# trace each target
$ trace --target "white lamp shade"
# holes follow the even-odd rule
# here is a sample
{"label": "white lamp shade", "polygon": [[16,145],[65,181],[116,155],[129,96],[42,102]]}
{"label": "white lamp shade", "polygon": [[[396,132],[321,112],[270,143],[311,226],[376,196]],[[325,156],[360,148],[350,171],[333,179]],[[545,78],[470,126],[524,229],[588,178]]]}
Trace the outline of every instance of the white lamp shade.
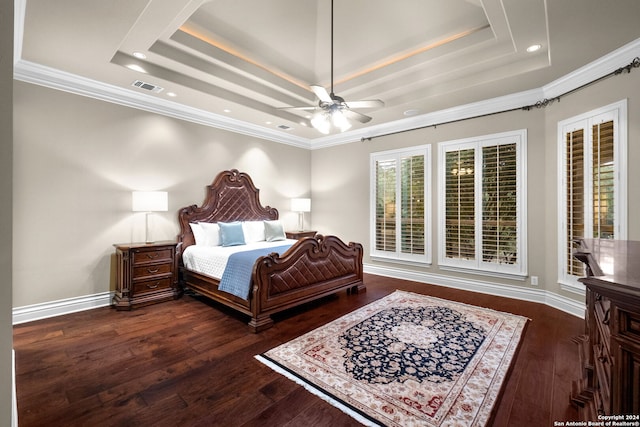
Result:
{"label": "white lamp shade", "polygon": [[164,191],[132,191],[132,211],[137,212],[145,212],[168,211],[168,193]]}
{"label": "white lamp shade", "polygon": [[307,198],[295,198],[291,199],[291,210],[295,212],[310,212],[311,204],[311,199]]}

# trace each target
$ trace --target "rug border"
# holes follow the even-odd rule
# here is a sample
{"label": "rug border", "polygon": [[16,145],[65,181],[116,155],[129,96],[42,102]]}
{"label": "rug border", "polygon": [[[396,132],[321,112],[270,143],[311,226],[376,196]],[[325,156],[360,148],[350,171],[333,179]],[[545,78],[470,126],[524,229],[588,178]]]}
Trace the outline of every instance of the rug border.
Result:
{"label": "rug border", "polygon": [[[452,303],[467,307],[478,308],[510,317],[520,319],[522,326],[517,344],[512,354],[508,369],[506,371],[501,385],[492,404],[485,422],[487,426],[492,425],[496,417],[497,409],[506,389],[506,385],[514,369],[517,358],[523,345],[525,335],[531,321],[529,317],[518,314],[477,305],[416,292],[399,289],[395,289],[394,291],[340,316],[339,318],[360,310],[378,301],[396,294],[403,294],[410,296],[425,297],[445,303]],[[272,348],[254,357],[254,358],[278,373],[293,381],[311,393],[327,402],[366,426],[387,426],[384,423],[336,396],[332,393],[313,383],[266,355]],[[280,345],[285,344],[317,329],[323,328],[337,320],[335,319],[317,327]]]}
{"label": "rug border", "polygon": [[501,401],[508,382],[515,367],[516,363],[515,363],[523,346],[525,335],[532,320],[527,317],[510,313],[508,313],[525,319],[522,329],[520,338],[512,356],[511,362],[505,374],[506,381],[503,381],[491,409],[486,425],[489,426],[494,424],[498,406],[497,403]]}
{"label": "rug border", "polygon": [[324,389],[312,383],[264,354],[254,355],[254,358],[273,370],[278,373],[293,381],[304,388],[309,392],[325,401],[334,407],[340,410],[365,426],[374,427],[386,426],[377,420]]}

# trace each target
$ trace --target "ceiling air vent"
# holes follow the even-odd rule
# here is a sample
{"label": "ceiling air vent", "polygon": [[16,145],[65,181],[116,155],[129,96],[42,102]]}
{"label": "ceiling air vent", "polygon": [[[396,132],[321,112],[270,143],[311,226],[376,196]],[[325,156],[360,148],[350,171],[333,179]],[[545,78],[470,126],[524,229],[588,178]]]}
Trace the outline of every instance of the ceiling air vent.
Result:
{"label": "ceiling air vent", "polygon": [[292,129],[291,127],[283,124],[281,125],[276,126],[280,129],[284,130],[288,130]]}
{"label": "ceiling air vent", "polygon": [[164,90],[164,88],[148,83],[139,80],[135,80],[132,84],[132,86],[147,90],[155,93],[159,93]]}

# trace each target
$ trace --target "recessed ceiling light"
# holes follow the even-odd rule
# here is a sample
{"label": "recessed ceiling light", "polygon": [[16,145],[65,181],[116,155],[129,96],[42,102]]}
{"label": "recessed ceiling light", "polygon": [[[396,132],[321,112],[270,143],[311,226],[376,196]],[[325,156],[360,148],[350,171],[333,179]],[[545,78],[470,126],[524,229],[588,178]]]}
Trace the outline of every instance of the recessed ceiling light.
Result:
{"label": "recessed ceiling light", "polygon": [[176,93],[172,92],[167,92],[166,95],[170,97],[176,97],[177,95]]}
{"label": "recessed ceiling light", "polygon": [[129,64],[125,66],[132,70],[139,72],[146,73],[146,70],[139,65],[135,64]]}
{"label": "recessed ceiling light", "polygon": [[222,110],[226,113],[229,113],[233,110],[227,109]]}
{"label": "recessed ceiling light", "polygon": [[136,51],[137,52],[133,52],[133,56],[140,59],[146,59],[146,55],[144,53]]}
{"label": "recessed ceiling light", "polygon": [[417,109],[411,109],[404,111],[403,115],[404,114],[406,116],[413,116],[418,114],[419,112],[419,110]]}
{"label": "recessed ceiling light", "polygon": [[308,125],[304,122],[300,122],[301,125],[306,127]]}
{"label": "recessed ceiling light", "polygon": [[535,44],[530,46],[525,50],[530,53],[538,51],[542,46],[539,44]]}
{"label": "recessed ceiling light", "polygon": [[266,121],[265,123],[268,125],[272,124],[272,121]]}

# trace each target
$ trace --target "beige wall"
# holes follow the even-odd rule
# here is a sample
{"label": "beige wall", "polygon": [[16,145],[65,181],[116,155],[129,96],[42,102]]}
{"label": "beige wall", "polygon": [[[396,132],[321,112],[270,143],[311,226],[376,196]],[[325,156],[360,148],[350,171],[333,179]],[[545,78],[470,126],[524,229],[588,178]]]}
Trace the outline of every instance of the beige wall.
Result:
{"label": "beige wall", "polygon": [[[378,138],[368,141],[316,150],[312,155],[313,227],[323,233],[335,233],[363,243],[365,247],[365,263],[370,265],[397,268],[428,274],[443,274],[474,279],[482,282],[499,283],[534,289],[543,289],[581,301],[584,297],[562,291],[557,283],[557,153],[557,122],[625,98],[629,99],[629,227],[629,239],[640,240],[640,222],[634,219],[640,217],[640,195],[636,183],[640,181],[640,170],[632,167],[640,161],[640,72],[636,71],[630,74],[611,78],[567,96],[544,109],[521,110]],[[439,142],[527,128],[528,136],[528,201],[527,223],[528,227],[528,274],[539,276],[539,285],[532,286],[529,279],[523,282],[482,276],[458,274],[439,270],[437,263],[437,189],[437,146]],[[370,248],[369,225],[369,153],[424,144],[432,144],[432,205],[433,265],[429,267],[417,267],[371,261],[368,253]]]}
{"label": "beige wall", "polygon": [[[296,227],[296,215],[288,211],[289,197],[313,195],[312,215],[306,214],[307,224],[324,234],[336,234],[348,241],[362,242],[366,249],[365,262],[372,266],[399,267],[393,264],[372,262],[369,257],[369,153],[424,144],[432,144],[432,207],[436,209],[437,142],[520,129],[528,130],[528,273],[539,277],[539,286],[532,286],[529,281],[514,281],[445,272],[438,269],[436,241],[432,246],[434,265],[425,268],[401,266],[410,271],[453,276],[534,289],[544,289],[581,301],[583,297],[562,291],[557,283],[557,200],[557,122],[625,98],[629,98],[629,238],[640,240],[640,223],[634,220],[640,213],[640,198],[634,183],[639,182],[640,170],[631,166],[640,160],[640,149],[637,143],[640,133],[640,72],[635,72],[613,77],[569,95],[546,108],[500,114],[324,149],[309,151],[226,132],[154,114],[20,82],[14,83],[14,195],[13,246],[13,306],[17,307],[106,292],[113,288],[112,265],[113,243],[136,241],[143,239],[144,217],[130,212],[130,190],[168,190],[170,212],[153,214],[154,239],[173,239],[177,233],[176,212],[181,206],[202,202],[205,187],[220,169],[236,168],[250,173],[261,192],[262,202],[278,208],[290,228]],[[437,237],[437,220],[434,214],[431,234]]]}
{"label": "beige wall", "polygon": [[175,239],[178,232],[177,211],[184,206],[202,203],[206,187],[220,170],[234,168],[249,173],[260,190],[263,204],[278,208],[284,222],[292,228],[297,225],[297,215],[289,211],[289,198],[310,195],[310,151],[285,145],[252,138],[93,99],[16,81],[14,87],[14,184],[13,305],[17,307],[106,292],[113,288],[112,257],[114,243],[144,240],[144,214],[131,212],[131,190],[165,190],[169,192],[169,212],[152,214],[151,221],[154,240]]}
{"label": "beige wall", "polygon": [[12,352],[12,255],[11,251],[12,233],[12,127],[13,91],[12,81],[13,77],[13,0],[1,0],[0,5],[0,91],[1,95],[0,100],[0,240],[2,244],[0,248],[0,425],[5,426],[11,425],[12,413]]}

